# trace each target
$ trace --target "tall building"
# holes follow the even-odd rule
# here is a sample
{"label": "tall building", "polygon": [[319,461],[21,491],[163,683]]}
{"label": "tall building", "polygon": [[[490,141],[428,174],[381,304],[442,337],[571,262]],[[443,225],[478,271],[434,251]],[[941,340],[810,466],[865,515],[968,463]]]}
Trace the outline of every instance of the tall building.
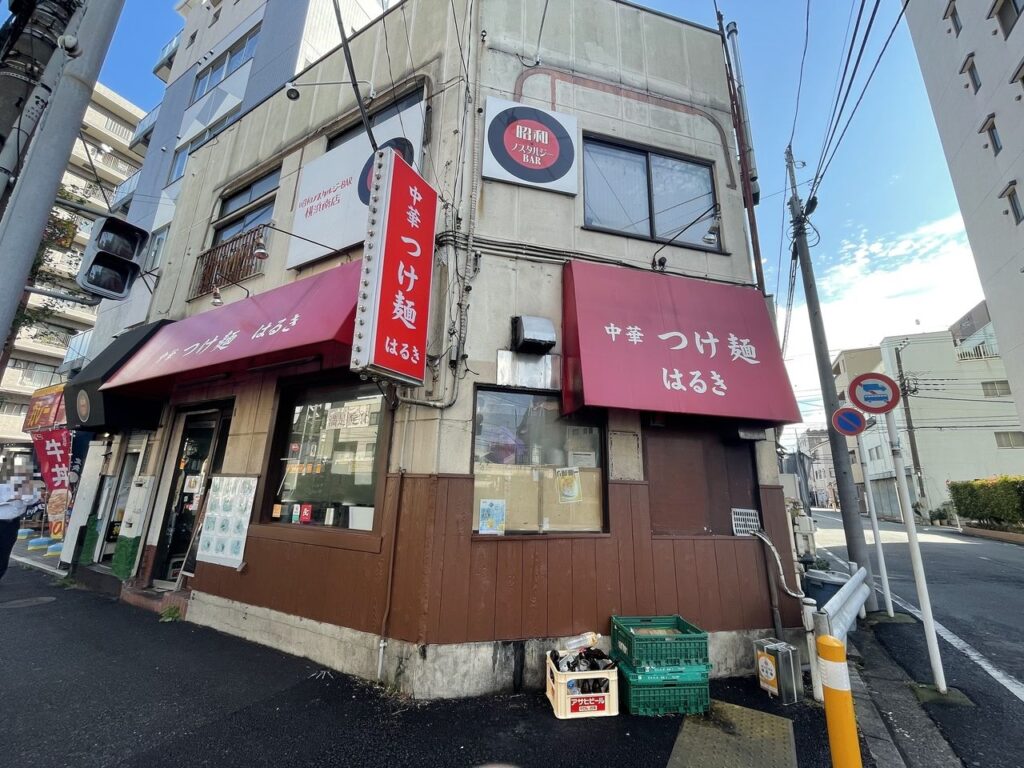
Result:
{"label": "tall building", "polygon": [[810,470],[807,479],[811,506],[826,507],[838,507],[838,490],[836,482],[831,449],[827,429],[807,429],[798,436],[798,452],[809,457]]}
{"label": "tall building", "polygon": [[[1019,474],[1024,453],[1024,436],[1016,408],[1017,404],[984,302],[944,331],[884,338],[879,346],[881,364],[875,369],[898,381],[902,378],[905,395],[894,411],[912,502],[925,518],[950,500],[946,483],[1005,474]],[[894,470],[883,419],[878,417],[876,425],[862,435],[872,493],[879,514],[899,519],[900,513]]]}
{"label": "tall building", "polygon": [[[1024,284],[1024,77],[1024,24],[1019,18],[1024,10],[1023,0],[997,0],[983,3],[964,0],[907,4],[906,16],[982,285],[1013,391],[1024,392],[1024,302],[1019,301]],[[1018,416],[1024,420],[1024,400],[1017,400]]]}
{"label": "tall building", "polygon": [[[341,49],[294,73],[301,56],[281,30],[305,28],[296,3],[265,2],[249,83],[261,85],[215,136],[197,134],[176,114],[230,64],[260,23],[247,16],[202,65],[176,60],[130,213],[162,216],[171,205],[153,300],[139,305],[141,325],[121,333],[66,387],[69,420],[95,432],[69,526],[85,535],[75,579],[107,575],[125,600],[157,610],[177,605],[187,620],[232,632],[425,697],[466,695],[542,682],[546,639],[591,630],[608,634],[610,615],[681,614],[708,631],[715,674],[736,674],[748,664],[750,639],[775,632],[764,544],[743,532],[762,528],[782,553],[787,584],[796,586],[789,518],[779,477],[773,427],[800,419],[751,254],[724,44],[719,31],[619,0],[565,0],[545,16],[543,3],[404,0],[355,32],[350,45],[366,115],[361,114]],[[799,602],[780,596],[779,631],[800,626]],[[151,173],[158,186],[179,173],[172,157],[187,145],[182,175],[154,196],[138,192]],[[182,40],[207,31],[211,12],[195,6],[189,13]],[[211,118],[219,111],[198,97],[191,109]],[[260,64],[264,45],[291,52]],[[398,167],[391,182],[381,161]]]}
{"label": "tall building", "polygon": [[[130,221],[152,233],[143,266],[148,280],[138,282],[128,300],[102,303],[89,353],[94,356],[118,334],[145,321],[154,286],[165,267],[164,246],[184,179],[204,171],[188,163],[189,156],[196,148],[211,140],[242,115],[339,44],[340,39],[332,0],[178,0],[176,7],[184,26],[157,54],[153,74],[166,83],[163,101],[142,119],[129,142],[134,151],[146,155],[142,169],[119,184],[112,205]],[[342,0],[341,7],[348,32],[361,27],[381,12],[383,0]]]}
{"label": "tall building", "polygon": [[[97,308],[31,294],[26,309],[19,316],[24,322],[15,335],[8,362],[0,383],[0,481],[31,468],[33,464],[30,436],[21,431],[32,391],[61,382],[65,371],[61,368],[72,340],[79,351],[72,357],[84,357],[82,334],[94,326]],[[62,182],[62,195],[104,211],[117,186],[137,171],[142,159],[129,145],[135,130],[145,112],[102,84],[97,84],[82,123],[84,138],[75,143]],[[84,247],[90,236],[92,221],[58,207],[51,212],[51,224],[47,230],[44,251],[34,282],[37,287],[59,291],[77,291],[74,282]]]}

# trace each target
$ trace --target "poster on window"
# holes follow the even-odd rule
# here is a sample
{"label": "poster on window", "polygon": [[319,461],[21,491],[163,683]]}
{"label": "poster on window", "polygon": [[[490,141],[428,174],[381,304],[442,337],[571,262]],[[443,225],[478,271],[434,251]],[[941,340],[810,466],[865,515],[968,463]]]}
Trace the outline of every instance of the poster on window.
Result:
{"label": "poster on window", "polygon": [[506,524],[506,501],[502,499],[480,499],[478,532],[481,534],[504,535]]}
{"label": "poster on window", "polygon": [[[365,239],[374,153],[366,133],[361,130],[322,156],[308,163],[301,169],[298,183],[295,213],[291,229],[294,234],[330,247],[326,248],[307,241],[290,238],[287,267],[292,268],[323,258],[333,252],[357,245]],[[404,104],[395,114],[373,124],[374,137],[380,148],[394,148],[411,166],[420,167],[423,141],[424,101]]]}
{"label": "poster on window", "polygon": [[544,189],[574,195],[578,193],[578,178],[577,121],[575,117],[488,96],[486,103],[486,121],[482,174],[484,178]]}
{"label": "poster on window", "polygon": [[558,495],[559,503],[565,504],[572,503],[579,503],[582,499],[582,486],[580,476],[580,470],[578,467],[556,468],[556,479],[558,490]]}
{"label": "poster on window", "polygon": [[239,568],[243,561],[246,538],[256,493],[257,481],[255,476],[215,476],[211,478],[205,514],[202,521],[197,560],[227,567]]}

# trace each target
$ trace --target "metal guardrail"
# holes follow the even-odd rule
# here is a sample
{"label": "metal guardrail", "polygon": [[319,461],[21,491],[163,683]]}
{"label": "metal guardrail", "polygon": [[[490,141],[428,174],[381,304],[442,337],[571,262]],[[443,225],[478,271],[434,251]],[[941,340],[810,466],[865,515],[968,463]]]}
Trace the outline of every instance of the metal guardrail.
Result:
{"label": "metal guardrail", "polygon": [[871,587],[866,583],[867,571],[861,566],[828,602],[814,613],[814,627],[816,636],[831,635],[845,642],[846,636],[856,625],[856,620],[871,592]]}

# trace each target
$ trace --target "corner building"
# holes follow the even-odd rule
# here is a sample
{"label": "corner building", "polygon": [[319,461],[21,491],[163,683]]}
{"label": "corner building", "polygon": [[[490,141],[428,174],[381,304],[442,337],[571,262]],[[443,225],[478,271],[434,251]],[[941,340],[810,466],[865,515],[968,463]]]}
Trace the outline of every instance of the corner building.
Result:
{"label": "corner building", "polygon": [[[121,594],[132,602],[183,606],[189,619],[431,698],[541,685],[543,653],[557,638],[588,630],[609,633],[609,616],[678,613],[711,632],[716,674],[734,674],[750,664],[750,640],[773,627],[767,560],[760,540],[734,534],[734,510],[750,510],[781,551],[787,582],[795,584],[791,539],[777,468],[773,427],[799,418],[762,292],[754,285],[722,42],[719,32],[615,0],[572,0],[547,16],[537,51],[543,3],[405,1],[352,36],[352,55],[376,141],[403,154],[440,195],[430,304],[401,315],[428,328],[427,370],[423,387],[397,389],[362,378],[347,366],[366,329],[357,310],[373,155],[349,85],[342,51],[335,50],[294,78],[297,100],[282,87],[190,153],[165,245],[162,273],[138,344],[111,365],[94,391],[107,413],[124,412],[118,402],[160,404],[159,424],[139,458],[140,491],[126,512],[117,546],[135,554]],[[799,625],[795,602],[780,595],[781,623]],[[187,545],[199,526],[197,563],[191,565]]]}

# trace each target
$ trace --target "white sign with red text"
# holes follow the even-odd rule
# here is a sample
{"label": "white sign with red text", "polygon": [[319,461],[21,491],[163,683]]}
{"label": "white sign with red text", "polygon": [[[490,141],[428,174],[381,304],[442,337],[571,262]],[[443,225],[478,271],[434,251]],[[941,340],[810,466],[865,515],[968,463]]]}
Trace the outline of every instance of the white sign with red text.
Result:
{"label": "white sign with red text", "polygon": [[488,96],[486,104],[486,122],[482,176],[486,178],[575,195],[578,190],[578,169],[577,121],[575,117]]}
{"label": "white sign with red text", "polygon": [[[290,237],[287,267],[294,268],[324,258],[333,252],[356,245],[364,239],[374,153],[366,133],[360,130],[350,138],[301,169],[296,195],[296,206],[291,232],[307,240]],[[407,106],[373,126],[374,136],[380,148],[393,147],[411,164],[419,166],[422,155],[424,116],[424,103],[420,101]]]}
{"label": "white sign with red text", "polygon": [[435,227],[438,196],[422,177],[392,149],[383,149],[378,155],[372,170],[371,195],[350,369],[416,386],[422,385],[426,372],[426,352],[433,265]]}

